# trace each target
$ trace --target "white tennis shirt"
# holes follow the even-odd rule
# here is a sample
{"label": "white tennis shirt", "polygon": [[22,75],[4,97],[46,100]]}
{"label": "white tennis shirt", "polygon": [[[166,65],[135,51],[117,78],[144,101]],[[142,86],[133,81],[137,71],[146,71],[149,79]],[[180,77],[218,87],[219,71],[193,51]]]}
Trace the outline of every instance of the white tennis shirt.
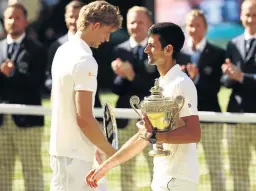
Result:
{"label": "white tennis shirt", "polygon": [[[197,158],[196,151],[196,142],[191,144],[163,144],[163,147],[171,151],[171,154],[168,156],[158,157],[154,157],[154,172],[152,186],[153,191],[157,191],[167,187],[169,181],[173,178],[177,178],[193,182],[198,184],[199,178],[199,171]],[[167,74],[159,79],[159,84],[163,89],[163,95],[167,97],[171,97],[173,100],[176,96],[181,95],[185,97],[185,103],[180,112],[180,117],[182,117],[194,115],[198,115],[197,104],[197,93],[196,88],[194,84],[191,80],[185,73],[181,71],[179,65],[177,64],[169,70]]]}
{"label": "white tennis shirt", "polygon": [[94,157],[95,147],[87,138],[80,129],[77,123],[75,104],[74,99],[75,91],[84,90],[93,92],[93,101],[92,105],[94,106],[94,98],[97,87],[97,78],[98,66],[96,60],[93,58],[91,49],[82,39],[75,35],[74,37],[60,47],[57,51],[54,58],[52,68],[52,119],[51,126],[50,149],[50,155],[69,157],[92,162]]}

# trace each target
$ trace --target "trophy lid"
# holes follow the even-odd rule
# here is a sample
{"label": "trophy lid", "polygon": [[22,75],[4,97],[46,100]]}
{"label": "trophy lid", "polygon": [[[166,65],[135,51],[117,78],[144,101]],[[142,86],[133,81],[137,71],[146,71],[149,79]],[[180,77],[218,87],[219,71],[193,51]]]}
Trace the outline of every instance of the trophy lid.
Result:
{"label": "trophy lid", "polygon": [[163,98],[162,91],[163,93],[163,87],[162,89],[159,85],[159,79],[155,79],[155,81],[154,86],[150,89],[151,95],[149,97],[145,97],[149,99],[152,98],[150,99],[157,98]]}
{"label": "trophy lid", "polygon": [[141,104],[141,108],[142,112],[147,112],[145,113],[152,112],[169,112],[173,106],[173,101],[168,97],[164,97],[163,94],[163,88],[160,87],[159,83],[159,79],[156,79],[154,85],[150,90],[151,94],[150,96],[145,97]]}

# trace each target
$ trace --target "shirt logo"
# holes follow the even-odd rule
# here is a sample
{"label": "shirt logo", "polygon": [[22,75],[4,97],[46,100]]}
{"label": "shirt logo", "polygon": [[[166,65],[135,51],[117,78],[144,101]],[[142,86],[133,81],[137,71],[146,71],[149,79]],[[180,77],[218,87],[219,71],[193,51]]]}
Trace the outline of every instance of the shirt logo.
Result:
{"label": "shirt logo", "polygon": [[189,103],[188,102],[188,107],[191,108],[193,106]]}
{"label": "shirt logo", "polygon": [[94,76],[92,72],[88,72],[88,76],[91,76],[96,77],[95,74]]}

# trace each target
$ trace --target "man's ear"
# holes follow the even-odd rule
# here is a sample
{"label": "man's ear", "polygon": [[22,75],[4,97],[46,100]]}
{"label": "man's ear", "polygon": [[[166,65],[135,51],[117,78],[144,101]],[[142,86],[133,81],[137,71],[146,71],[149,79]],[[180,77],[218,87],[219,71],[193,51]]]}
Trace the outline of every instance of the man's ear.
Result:
{"label": "man's ear", "polygon": [[173,51],[173,46],[171,45],[167,45],[165,48],[165,53],[169,55],[172,55]]}
{"label": "man's ear", "polygon": [[95,23],[94,22],[92,28],[93,30],[94,31],[99,28],[100,28],[101,24],[98,22]]}

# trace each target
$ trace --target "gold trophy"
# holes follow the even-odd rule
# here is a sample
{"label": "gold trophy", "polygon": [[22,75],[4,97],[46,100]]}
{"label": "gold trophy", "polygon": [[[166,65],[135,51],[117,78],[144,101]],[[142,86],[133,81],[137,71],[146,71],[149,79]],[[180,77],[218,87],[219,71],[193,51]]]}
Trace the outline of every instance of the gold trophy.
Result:
{"label": "gold trophy", "polygon": [[156,145],[156,147],[148,153],[151,156],[166,156],[170,155],[170,150],[164,150],[162,143],[157,143],[156,136],[156,132],[165,132],[173,129],[177,127],[176,123],[179,117],[179,113],[183,106],[185,101],[184,97],[179,95],[174,100],[169,97],[164,97],[162,93],[163,89],[159,85],[159,80],[156,78],[154,86],[150,89],[151,95],[147,97],[146,96],[142,102],[137,95],[130,98],[130,104],[137,114],[142,118],[141,114],[139,110],[147,115],[153,127],[154,127],[153,134],[149,142]]}

